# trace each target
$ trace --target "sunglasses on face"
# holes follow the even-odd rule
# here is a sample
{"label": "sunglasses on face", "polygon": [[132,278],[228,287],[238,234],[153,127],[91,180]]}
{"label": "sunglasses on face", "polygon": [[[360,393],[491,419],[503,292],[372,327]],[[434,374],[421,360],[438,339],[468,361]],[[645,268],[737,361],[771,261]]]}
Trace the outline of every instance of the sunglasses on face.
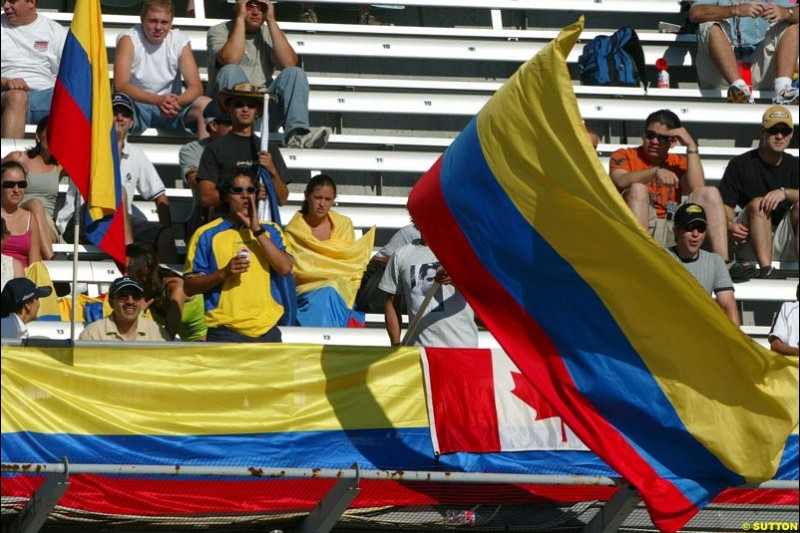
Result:
{"label": "sunglasses on face", "polygon": [[652,130],[647,129],[644,133],[645,138],[649,140],[657,139],[660,144],[666,144],[672,142],[672,137],[664,134],[659,134]]}
{"label": "sunglasses on face", "polygon": [[126,108],[114,108],[114,115],[121,114],[123,117],[128,118],[132,118],[134,113],[130,110]]}
{"label": "sunglasses on face", "polygon": [[231,100],[231,106],[235,108],[241,108],[245,107],[254,108],[258,108],[262,103],[256,100]]}
{"label": "sunglasses on face", "polygon": [[775,135],[780,134],[785,137],[790,135],[793,130],[785,126],[777,126],[777,125],[767,129],[766,128],[766,132],[771,135]]}
{"label": "sunglasses on face", "polygon": [[9,189],[13,189],[14,187],[18,187],[25,190],[28,186],[27,180],[23,180],[21,181],[6,181],[2,182],[2,188]]}
{"label": "sunglasses on face", "polygon": [[132,292],[121,292],[116,295],[116,298],[123,301],[127,300],[129,297],[136,301],[143,299],[143,294],[137,291]]}
{"label": "sunglasses on face", "polygon": [[250,186],[246,187],[233,187],[231,188],[231,192],[235,194],[240,194],[244,192],[248,194],[252,194],[256,192],[256,188],[253,186]]}
{"label": "sunglasses on face", "polygon": [[691,223],[683,229],[687,232],[699,231],[697,232],[701,233],[705,233],[707,227],[705,224],[699,223]]}

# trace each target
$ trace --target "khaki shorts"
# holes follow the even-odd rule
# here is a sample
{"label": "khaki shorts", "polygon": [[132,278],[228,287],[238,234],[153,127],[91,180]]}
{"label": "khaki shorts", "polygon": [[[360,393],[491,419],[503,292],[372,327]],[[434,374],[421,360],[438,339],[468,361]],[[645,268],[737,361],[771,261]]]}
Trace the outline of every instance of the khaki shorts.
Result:
{"label": "khaki shorts", "polygon": [[[787,209],[785,214],[774,231],[772,256],[774,261],[787,262],[797,262],[798,259],[794,242],[795,235],[791,222],[791,209]],[[749,240],[744,244],[736,245],[735,254],[737,259],[752,261],[756,259],[754,248],[751,241]],[[735,222],[749,227],[746,210],[742,210],[736,217]]]}
{"label": "khaki shorts", "polygon": [[[648,220],[648,230],[655,240],[665,248],[675,246],[675,237],[673,229],[675,223],[669,218],[658,218],[655,207],[653,203],[652,194],[650,200]],[[681,196],[681,204],[692,201],[692,195]],[[624,198],[628,190],[627,189],[622,192]]]}
{"label": "khaki shorts", "polygon": [[[778,43],[783,33],[789,27],[785,22],[781,22],[769,28],[764,40],[759,45],[751,56],[742,59],[751,63],[752,88],[759,90],[772,90],[776,74],[775,64],[774,60]],[[697,43],[696,68],[699,87],[703,89],[726,89],[729,85],[709,55],[709,44],[710,32],[714,25],[719,25],[730,43],[730,18],[720,21],[701,23],[697,31]]]}

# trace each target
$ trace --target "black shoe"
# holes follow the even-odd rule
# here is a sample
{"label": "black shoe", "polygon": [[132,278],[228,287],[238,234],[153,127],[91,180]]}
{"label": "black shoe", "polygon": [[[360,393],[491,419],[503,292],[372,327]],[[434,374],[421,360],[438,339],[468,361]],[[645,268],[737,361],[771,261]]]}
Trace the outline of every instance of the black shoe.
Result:
{"label": "black shoe", "polygon": [[733,262],[728,262],[728,268],[731,279],[735,283],[747,281],[756,276],[759,272],[755,266],[749,263]]}
{"label": "black shoe", "polygon": [[771,266],[766,266],[761,268],[757,278],[761,279],[781,279],[782,277],[777,269]]}

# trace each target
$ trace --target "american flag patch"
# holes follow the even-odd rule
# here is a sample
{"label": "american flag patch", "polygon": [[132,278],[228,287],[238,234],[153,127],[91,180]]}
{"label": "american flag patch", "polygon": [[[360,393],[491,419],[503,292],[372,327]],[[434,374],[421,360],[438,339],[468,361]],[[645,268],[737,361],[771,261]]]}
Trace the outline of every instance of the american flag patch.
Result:
{"label": "american flag patch", "polygon": [[39,52],[46,52],[48,48],[49,44],[49,41],[39,40],[38,40],[34,42],[34,49]]}

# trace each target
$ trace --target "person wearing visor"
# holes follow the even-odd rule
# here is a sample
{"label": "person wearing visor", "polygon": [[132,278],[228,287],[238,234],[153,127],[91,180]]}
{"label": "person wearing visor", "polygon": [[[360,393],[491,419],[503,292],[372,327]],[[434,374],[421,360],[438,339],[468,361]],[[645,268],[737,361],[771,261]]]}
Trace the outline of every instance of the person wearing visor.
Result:
{"label": "person wearing visor", "polygon": [[[782,276],[772,265],[772,260],[798,262],[798,191],[800,171],[797,158],[786,152],[793,137],[794,125],[791,113],[786,107],[776,105],[767,109],[762,117],[762,123],[759,129],[759,146],[732,159],[724,172],[719,188],[725,206],[728,233],[737,246],[736,251],[737,257],[756,259],[760,268],[758,277],[768,279]],[[740,213],[734,213],[737,207],[741,208]]]}
{"label": "person wearing visor", "polygon": [[[673,218],[676,209],[684,200],[702,205],[708,216],[708,236],[712,250],[719,255],[734,268],[729,260],[728,240],[725,231],[725,214],[719,192],[715,187],[706,186],[704,172],[697,143],[674,112],[667,110],[658,110],[646,118],[641,147],[619,148],[611,155],[609,173],[612,180],[641,225],[665,248],[674,245]],[[756,271],[744,272],[741,265],[730,273],[737,278],[748,279]],[[686,156],[669,151],[679,145],[685,147]]]}
{"label": "person wearing visor", "polygon": [[[332,130],[328,126],[311,130],[308,111],[309,85],[305,72],[297,66],[297,55],[279,26],[275,16],[274,5],[268,0],[235,0],[233,19],[210,28],[207,35],[208,83],[206,94],[216,100],[221,91],[245,82],[265,90],[276,98],[269,108],[269,131],[276,131],[283,126],[285,146],[292,148],[323,148],[327,143]],[[276,69],[281,72],[273,79]]]}
{"label": "person wearing visor", "polygon": [[722,259],[719,255],[701,249],[706,237],[707,227],[706,213],[702,207],[696,204],[688,202],[681,205],[675,213],[673,230],[675,237],[675,246],[668,248],[668,252],[680,262],[704,288],[707,293],[716,295],[716,301],[735,326],[740,326],[740,319],[731,276]]}
{"label": "person wearing visor", "polygon": [[150,303],[144,299],[144,290],[141,284],[133,278],[127,277],[116,278],[111,285],[108,295],[110,305],[113,310],[110,315],[86,326],[79,336],[79,340],[90,341],[169,341],[173,340],[164,328],[152,320],[141,315]]}

